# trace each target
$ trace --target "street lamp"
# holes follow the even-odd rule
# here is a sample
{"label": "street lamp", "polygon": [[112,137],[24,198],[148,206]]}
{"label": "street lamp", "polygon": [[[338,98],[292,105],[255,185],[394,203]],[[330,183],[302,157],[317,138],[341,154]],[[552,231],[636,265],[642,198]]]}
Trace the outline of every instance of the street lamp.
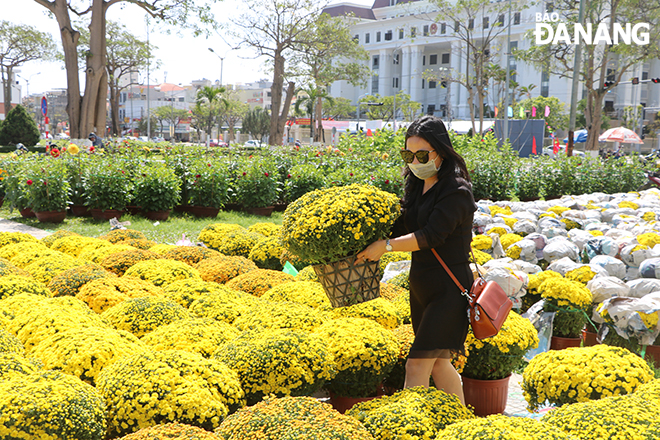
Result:
{"label": "street lamp", "polygon": [[209,47],[208,50],[219,58],[221,62],[220,79],[220,86],[222,86],[223,82],[223,69],[224,57],[220,57],[213,49]]}

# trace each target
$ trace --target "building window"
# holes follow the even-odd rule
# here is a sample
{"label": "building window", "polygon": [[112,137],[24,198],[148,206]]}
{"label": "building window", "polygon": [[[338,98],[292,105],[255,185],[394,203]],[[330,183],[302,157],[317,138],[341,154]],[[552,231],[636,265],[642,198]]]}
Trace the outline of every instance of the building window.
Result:
{"label": "building window", "polygon": [[422,79],[422,83],[421,88],[424,89],[425,87],[425,81],[426,80]]}
{"label": "building window", "polygon": [[426,57],[424,54],[422,57],[422,65],[425,66],[426,64]]}
{"label": "building window", "polygon": [[357,41],[355,42],[359,43],[359,36],[357,33],[354,37],[354,41]]}
{"label": "building window", "polygon": [[444,35],[445,33],[446,35],[446,23],[441,23],[440,29],[440,33]]}
{"label": "building window", "polygon": [[429,34],[429,25],[424,25],[423,28],[423,36],[428,36]]}
{"label": "building window", "polygon": [[394,54],[393,57],[393,64],[396,65],[400,64],[400,54]]}
{"label": "building window", "polygon": [[372,81],[371,94],[374,95],[378,94],[379,92],[379,79],[377,75],[373,75],[375,76],[372,76]]}
{"label": "building window", "polygon": [[404,37],[404,31],[403,29],[399,29],[399,39],[403,39]]}
{"label": "building window", "polygon": [[385,41],[391,41],[393,37],[392,31],[390,30],[389,30],[385,33],[384,37]]}
{"label": "building window", "polygon": [[429,81],[428,84],[429,89],[435,89],[436,87],[436,81]]}
{"label": "building window", "polygon": [[442,56],[441,60],[442,64],[449,64],[450,62],[450,53],[443,53]]}
{"label": "building window", "polygon": [[433,115],[435,112],[435,105],[431,104],[427,106],[427,114],[429,115]]}
{"label": "building window", "polygon": [[604,111],[609,112],[613,112],[614,110],[614,101],[605,101]]}
{"label": "building window", "polygon": [[460,23],[457,19],[454,23],[454,32],[458,32],[460,28]]}
{"label": "building window", "polygon": [[542,97],[548,97],[549,95],[549,79],[550,77],[548,69],[544,69],[542,72],[541,85],[541,90],[540,92]]}
{"label": "building window", "polygon": [[416,27],[411,27],[410,33],[411,37],[411,38],[415,38],[416,36],[417,31]]}
{"label": "building window", "polygon": [[521,21],[521,13],[519,12],[515,12],[514,15],[514,25],[519,25]]}
{"label": "building window", "polygon": [[367,33],[365,35],[365,44],[369,44],[370,42],[370,35],[371,34]]}
{"label": "building window", "polygon": [[472,18],[470,18],[468,22],[468,29],[470,30],[474,29],[474,19]]}
{"label": "building window", "polygon": [[381,40],[381,32],[379,31],[377,32],[376,33],[376,42],[380,42]]}
{"label": "building window", "polygon": [[433,54],[429,56],[429,64],[432,65],[436,65],[437,63],[437,54]]}
{"label": "building window", "polygon": [[378,69],[379,67],[379,55],[375,55],[373,56],[372,67],[374,69]]}
{"label": "building window", "polygon": [[643,72],[642,73],[642,78],[640,79],[644,80],[647,80],[649,76],[649,72],[645,71]]}
{"label": "building window", "polygon": [[483,28],[486,29],[489,27],[489,17],[483,17]]}
{"label": "building window", "polygon": [[399,78],[394,76],[393,81],[392,87],[395,88],[399,88]]}
{"label": "building window", "polygon": [[497,26],[502,27],[504,26],[504,14],[500,14],[498,17],[497,22]]}

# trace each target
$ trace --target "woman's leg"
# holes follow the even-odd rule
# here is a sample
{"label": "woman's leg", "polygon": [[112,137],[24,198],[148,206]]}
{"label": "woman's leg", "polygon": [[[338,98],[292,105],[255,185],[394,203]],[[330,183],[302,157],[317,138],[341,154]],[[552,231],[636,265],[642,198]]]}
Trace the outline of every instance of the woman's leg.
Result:
{"label": "woman's leg", "polygon": [[460,376],[452,364],[450,359],[446,358],[437,358],[432,368],[432,375],[436,388],[443,390],[448,393],[456,395],[464,406],[465,404],[463,390]]}
{"label": "woman's leg", "polygon": [[408,358],[406,365],[406,374],[404,388],[409,388],[417,386],[423,386],[427,388],[429,387],[429,379],[436,360],[435,358]]}

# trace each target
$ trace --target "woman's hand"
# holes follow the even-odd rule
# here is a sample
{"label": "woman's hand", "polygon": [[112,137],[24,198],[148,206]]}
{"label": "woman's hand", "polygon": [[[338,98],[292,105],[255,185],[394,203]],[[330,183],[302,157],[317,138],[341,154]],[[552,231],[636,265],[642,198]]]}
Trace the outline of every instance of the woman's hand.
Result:
{"label": "woman's hand", "polygon": [[365,249],[357,254],[356,262],[367,261],[378,261],[386,251],[386,244],[385,240],[379,240],[372,243]]}

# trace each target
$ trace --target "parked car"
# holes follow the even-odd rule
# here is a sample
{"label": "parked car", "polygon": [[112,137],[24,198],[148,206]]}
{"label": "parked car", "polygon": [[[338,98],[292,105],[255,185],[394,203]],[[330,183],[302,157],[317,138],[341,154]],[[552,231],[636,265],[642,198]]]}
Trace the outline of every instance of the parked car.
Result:
{"label": "parked car", "polygon": [[209,146],[212,147],[218,147],[225,148],[229,145],[227,143],[221,140],[215,139],[211,139],[209,142]]}
{"label": "parked car", "polygon": [[163,137],[154,137],[153,136],[152,141],[157,143],[162,142],[166,141],[165,140]]}
{"label": "parked car", "polygon": [[57,139],[62,140],[66,139],[70,139],[70,136],[67,134],[63,132],[58,134],[54,137]]}
{"label": "parked car", "polygon": [[[542,150],[542,154],[548,156],[553,157],[554,159],[555,155],[554,150],[552,146],[548,146],[550,147],[544,147]],[[581,151],[573,149],[573,155],[577,157],[584,157],[585,153]],[[559,150],[559,154],[566,154],[566,145],[560,145]]]}
{"label": "parked car", "polygon": [[147,142],[149,141],[149,138],[146,136],[139,136],[138,138],[140,141]]}
{"label": "parked car", "polygon": [[257,149],[261,148],[261,145],[259,141],[255,140],[247,140],[249,141],[245,142],[244,147],[246,149]]}

